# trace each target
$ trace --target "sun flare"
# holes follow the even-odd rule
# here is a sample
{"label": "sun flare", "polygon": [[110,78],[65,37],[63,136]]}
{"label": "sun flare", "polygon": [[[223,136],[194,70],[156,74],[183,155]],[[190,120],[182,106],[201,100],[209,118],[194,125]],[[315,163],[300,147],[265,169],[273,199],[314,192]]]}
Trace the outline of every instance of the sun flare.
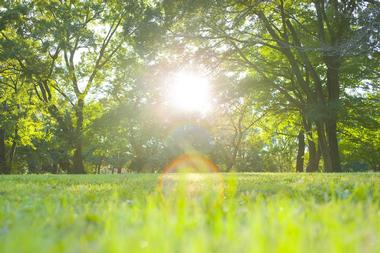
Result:
{"label": "sun flare", "polygon": [[211,102],[210,85],[208,79],[198,74],[190,72],[180,72],[175,74],[170,81],[168,89],[168,101],[170,105],[180,110],[188,112],[192,112],[207,113],[211,108]]}

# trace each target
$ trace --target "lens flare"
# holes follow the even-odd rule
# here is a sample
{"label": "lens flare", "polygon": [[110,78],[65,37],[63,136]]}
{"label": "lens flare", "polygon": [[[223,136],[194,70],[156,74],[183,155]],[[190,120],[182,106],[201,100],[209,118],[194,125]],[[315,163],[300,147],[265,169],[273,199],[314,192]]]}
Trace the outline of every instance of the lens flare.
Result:
{"label": "lens flare", "polygon": [[176,173],[180,172],[193,173],[218,172],[218,170],[217,166],[212,163],[208,158],[199,154],[184,154],[179,157],[173,161],[165,168],[164,173]]}
{"label": "lens flare", "polygon": [[221,202],[224,198],[224,182],[223,177],[216,166],[205,156],[197,154],[184,154],[173,161],[166,166],[164,173],[160,176],[159,187],[160,192],[166,197],[174,196],[180,193],[185,193],[181,196],[191,199],[198,198],[206,198],[211,199],[211,202],[215,204]]}

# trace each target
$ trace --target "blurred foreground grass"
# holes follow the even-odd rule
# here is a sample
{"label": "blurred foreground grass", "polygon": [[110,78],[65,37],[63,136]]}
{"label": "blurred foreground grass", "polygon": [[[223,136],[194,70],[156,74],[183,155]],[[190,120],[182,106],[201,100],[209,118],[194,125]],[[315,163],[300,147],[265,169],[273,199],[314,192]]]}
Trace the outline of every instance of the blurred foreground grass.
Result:
{"label": "blurred foreground grass", "polygon": [[162,178],[156,174],[130,174],[126,175],[85,175],[81,176],[51,175],[0,176],[0,253],[33,252],[345,252],[380,252],[380,175],[376,174],[220,174],[172,175]]}

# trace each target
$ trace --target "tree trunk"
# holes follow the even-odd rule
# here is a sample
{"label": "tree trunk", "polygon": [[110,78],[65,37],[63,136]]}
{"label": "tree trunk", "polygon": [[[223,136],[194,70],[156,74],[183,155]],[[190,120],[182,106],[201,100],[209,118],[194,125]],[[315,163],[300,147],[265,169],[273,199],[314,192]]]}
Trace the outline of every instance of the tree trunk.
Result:
{"label": "tree trunk", "polygon": [[60,161],[59,164],[60,169],[63,173],[64,172],[70,173],[70,162],[66,160],[62,161]]}
{"label": "tree trunk", "polygon": [[318,170],[318,168],[319,160],[315,143],[313,140],[308,138],[308,144],[309,158],[308,163],[306,169],[307,172],[317,172]]}
{"label": "tree trunk", "polygon": [[83,161],[82,148],[83,143],[82,139],[83,139],[82,135],[83,121],[83,113],[84,101],[81,99],[79,99],[77,104],[76,113],[76,121],[77,119],[76,129],[75,134],[76,132],[75,149],[73,159],[73,167],[71,171],[72,174],[86,174]]}
{"label": "tree trunk", "polygon": [[328,97],[328,118],[326,121],[326,129],[328,145],[331,162],[331,170],[328,172],[341,172],[341,168],[339,152],[337,134],[337,115],[339,100],[339,68],[338,57],[331,56],[326,59],[327,67],[327,75]]}
{"label": "tree trunk", "polygon": [[231,172],[230,171],[235,167],[236,164],[236,161],[238,157],[240,149],[242,138],[243,137],[241,132],[239,131],[240,132],[236,133],[233,143],[233,149],[232,154],[229,165],[228,164],[227,171]]}
{"label": "tree trunk", "polygon": [[1,128],[0,129],[0,174],[10,174],[11,171],[9,166],[7,164],[6,153],[5,138],[5,130]]}
{"label": "tree trunk", "polygon": [[120,152],[118,152],[117,155],[117,165],[118,163],[117,172],[119,174],[121,174],[122,170],[122,163],[120,161]]}
{"label": "tree trunk", "polygon": [[58,164],[55,162],[54,161],[51,165],[50,172],[53,174],[58,174]]}
{"label": "tree trunk", "polygon": [[296,164],[296,171],[299,172],[304,172],[304,159],[305,147],[304,132],[305,131],[301,130],[300,131],[297,138],[298,140],[298,150]]}
{"label": "tree trunk", "polygon": [[316,157],[317,171],[318,171],[320,159],[321,159],[321,153],[320,149],[317,149],[316,152]]}
{"label": "tree trunk", "polygon": [[331,170],[327,172],[341,172],[341,168],[339,152],[338,146],[337,135],[337,129],[336,125],[337,125],[336,119],[331,119],[326,125],[327,130],[327,134],[329,146],[329,154],[331,161]]}
{"label": "tree trunk", "polygon": [[13,166],[13,162],[16,155],[17,142],[18,136],[18,129],[17,122],[15,128],[14,132],[14,136],[11,147],[9,155],[9,161],[8,163],[10,172]]}
{"label": "tree trunk", "polygon": [[83,165],[82,149],[82,145],[81,140],[77,140],[79,141],[76,144],[76,145],[73,158],[73,167],[71,171],[70,170],[71,174],[85,174],[84,163]]}
{"label": "tree trunk", "polygon": [[307,143],[308,148],[309,158],[306,168],[306,172],[314,172],[318,171],[318,168],[319,160],[317,157],[317,152],[316,145],[314,141],[312,130],[312,125],[310,121],[307,121],[304,117],[303,122],[304,129],[306,130],[306,136],[308,144]]}
{"label": "tree trunk", "polygon": [[102,166],[102,160],[100,160],[98,164],[97,164],[95,168],[95,172],[96,174],[100,174],[101,164]]}
{"label": "tree trunk", "polygon": [[331,171],[332,165],[326,139],[325,133],[325,129],[322,123],[317,121],[316,126],[317,124],[318,142],[319,146],[319,150],[322,156],[324,164],[324,171],[329,172]]}

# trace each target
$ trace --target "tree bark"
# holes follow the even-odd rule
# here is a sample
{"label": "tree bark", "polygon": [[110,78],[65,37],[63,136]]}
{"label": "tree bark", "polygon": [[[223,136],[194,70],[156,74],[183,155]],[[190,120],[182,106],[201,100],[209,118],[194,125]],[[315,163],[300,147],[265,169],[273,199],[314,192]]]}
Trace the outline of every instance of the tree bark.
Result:
{"label": "tree bark", "polygon": [[9,154],[9,160],[8,164],[10,168],[9,169],[11,170],[13,166],[13,162],[16,155],[17,142],[18,136],[18,129],[17,122],[14,131],[14,135],[11,147]]}
{"label": "tree bark", "polygon": [[5,139],[5,135],[6,133],[4,129],[0,128],[0,174],[10,174],[11,171],[9,166],[7,165],[6,152]]}
{"label": "tree bark", "polygon": [[240,130],[236,135],[233,142],[233,149],[230,162],[227,169],[229,172],[235,167],[237,158],[238,158],[239,153],[242,139],[242,134]]}
{"label": "tree bark", "polygon": [[308,138],[308,144],[309,158],[308,163],[306,169],[307,172],[317,172],[318,170],[319,160],[315,143],[313,140]]}
{"label": "tree bark", "polygon": [[59,167],[62,172],[65,172],[70,173],[70,162],[68,160],[64,160],[59,162]]}
{"label": "tree bark", "polygon": [[82,131],[83,125],[83,116],[84,100],[82,99],[78,99],[78,102],[76,110],[76,116],[77,120],[76,131],[75,130],[76,135],[75,146],[74,145],[75,151],[74,149],[73,163],[73,167],[71,171],[69,171],[73,174],[86,174],[83,161],[82,147],[83,143]]}
{"label": "tree bark", "polygon": [[324,124],[319,121],[316,123],[317,127],[318,139],[319,150],[322,156],[324,164],[324,171],[329,172],[332,170],[332,165],[328,148],[327,142],[326,140],[325,129],[323,125]]}
{"label": "tree bark", "polygon": [[319,160],[317,156],[317,152],[316,145],[314,141],[312,130],[312,126],[310,122],[305,119],[304,118],[303,123],[304,128],[306,131],[306,136],[308,144],[307,143],[308,148],[309,158],[306,168],[306,172],[314,172],[318,171],[318,168]]}
{"label": "tree bark", "polygon": [[58,164],[55,162],[53,162],[51,168],[52,169],[50,169],[52,174],[58,174]]}
{"label": "tree bark", "polygon": [[337,136],[337,123],[336,119],[331,119],[326,123],[328,141],[329,145],[329,154],[331,161],[331,170],[327,172],[341,172],[341,168],[339,152]]}
{"label": "tree bark", "polygon": [[296,171],[299,172],[304,172],[304,159],[305,147],[304,132],[305,131],[301,130],[300,131],[297,138],[298,140],[298,150],[296,164]]}
{"label": "tree bark", "polygon": [[102,163],[102,159],[101,159],[98,164],[97,164],[95,169],[96,171],[95,172],[96,174],[100,174],[101,167]]}
{"label": "tree bark", "polygon": [[83,162],[82,153],[82,146],[81,142],[78,142],[75,149],[73,159],[73,167],[71,171],[70,170],[71,174],[85,174],[84,166]]}
{"label": "tree bark", "polygon": [[326,62],[327,64],[327,75],[328,97],[328,118],[326,121],[326,130],[329,152],[330,157],[331,161],[331,169],[327,172],[341,172],[341,167],[340,160],[338,143],[337,134],[337,123],[338,119],[337,114],[339,99],[339,65],[337,57],[332,56],[327,58]]}

